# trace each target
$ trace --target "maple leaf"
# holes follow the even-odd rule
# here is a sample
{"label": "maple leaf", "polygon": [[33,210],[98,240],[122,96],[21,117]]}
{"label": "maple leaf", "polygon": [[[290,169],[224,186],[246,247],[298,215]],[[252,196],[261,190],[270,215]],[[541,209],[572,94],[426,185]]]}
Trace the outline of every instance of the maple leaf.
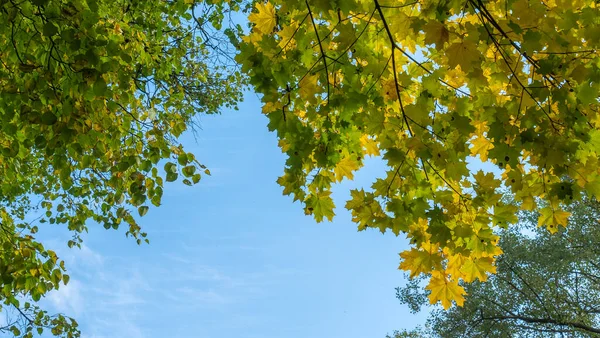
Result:
{"label": "maple leaf", "polygon": [[517,214],[518,208],[517,206],[508,204],[499,204],[494,207],[494,223],[500,225],[504,227],[510,224],[516,223],[518,220]]}
{"label": "maple leaf", "polygon": [[461,270],[466,259],[463,255],[459,254],[454,254],[449,257],[446,271],[448,274],[452,276],[452,278],[457,279],[463,276],[463,272]]}
{"label": "maple leaf", "polygon": [[444,275],[438,272],[433,273],[429,283],[426,287],[426,289],[431,291],[429,298],[431,304],[436,304],[439,300],[444,308],[447,309],[451,307],[453,300],[459,306],[464,305],[464,296],[466,293],[463,287],[461,287],[455,279],[450,280]]}
{"label": "maple leaf", "polygon": [[423,28],[425,35],[425,44],[435,44],[436,50],[441,50],[445,43],[449,41],[449,32],[445,25],[437,21],[429,21]]}
{"label": "maple leaf", "polygon": [[485,224],[481,229],[477,230],[468,240],[466,247],[472,251],[472,253],[475,257],[490,256],[494,256],[498,255],[502,252],[500,248],[496,244],[499,237],[492,232],[494,231]]}
{"label": "maple leaf", "polygon": [[398,91],[396,85],[396,81],[393,77],[389,79],[381,80],[382,84],[382,90],[383,96],[387,99],[391,101],[397,100],[398,98]]}
{"label": "maple leaf", "polygon": [[422,273],[428,273],[435,269],[440,269],[442,258],[434,245],[429,245],[425,244],[426,249],[420,249],[412,248],[411,250],[402,252],[400,256],[403,260],[398,268],[406,271],[410,271],[410,276],[411,278]]}
{"label": "maple leaf", "polygon": [[319,88],[317,84],[318,79],[318,75],[308,75],[300,82],[299,87],[299,94],[302,99],[311,103],[316,103],[317,99],[315,95]]}
{"label": "maple leaf", "polygon": [[352,172],[359,169],[359,163],[349,157],[345,157],[337,164],[334,170],[336,177],[336,181],[342,181],[344,177],[352,180],[354,177]]}
{"label": "maple leaf", "polygon": [[380,155],[380,151],[377,142],[366,135],[362,135],[360,139],[361,144],[364,150],[364,155],[378,156]]}
{"label": "maple leaf", "polygon": [[534,210],[536,207],[536,203],[534,198],[530,195],[526,196],[524,196],[522,200],[521,207],[524,210]]}
{"label": "maple leaf", "polygon": [[351,191],[351,199],[347,201],[345,207],[350,210],[355,209],[357,209],[364,206],[366,198],[365,190],[361,189],[354,189],[352,190]]}
{"label": "maple leaf", "polygon": [[325,217],[330,221],[332,220],[335,214],[333,210],[335,207],[333,200],[330,196],[332,192],[328,191],[323,191],[317,193],[311,194],[307,197],[306,204],[306,210],[307,214],[313,214],[316,221],[321,223]]}
{"label": "maple leaf", "polygon": [[263,35],[262,33],[258,31],[254,31],[248,35],[246,35],[242,37],[242,41],[248,43],[255,45],[263,39]]}
{"label": "maple leaf", "polygon": [[420,218],[416,221],[409,225],[409,231],[408,231],[411,236],[411,242],[418,243],[422,245],[427,245],[431,237],[427,230],[429,227],[429,223],[428,219],[424,218]]}
{"label": "maple leaf", "polygon": [[395,11],[391,17],[390,15],[390,29],[391,33],[401,38],[403,38],[413,33],[413,29],[412,31],[411,24],[413,19],[405,14],[399,11]]}
{"label": "maple leaf", "polygon": [[486,173],[482,170],[480,170],[472,177],[474,178],[478,188],[478,190],[488,192],[493,191],[501,185],[500,180],[496,179],[493,173]]}
{"label": "maple leaf", "polygon": [[458,87],[462,87],[465,83],[466,78],[466,74],[461,70],[462,69],[458,67],[453,69],[452,69],[447,72],[445,77],[445,81],[449,83],[451,85],[458,88]]}
{"label": "maple leaf", "polygon": [[280,37],[279,47],[284,51],[291,50],[295,48],[295,43],[294,36],[296,32],[298,27],[298,23],[294,21],[290,24],[285,26],[282,30],[277,33]]}
{"label": "maple leaf", "polygon": [[255,25],[254,28],[264,34],[268,34],[272,33],[273,29],[277,23],[277,19],[275,9],[271,2],[261,3],[260,2],[255,5],[257,12],[251,13],[248,18],[249,21]]}
{"label": "maple leaf", "polygon": [[488,157],[489,150],[494,148],[494,147],[493,143],[486,138],[482,136],[480,136],[470,142],[472,143],[472,147],[470,148],[471,152],[471,154],[475,156],[479,154],[481,161],[484,161],[483,162],[487,161]]}
{"label": "maple leaf", "polygon": [[539,210],[540,214],[538,221],[538,226],[546,226],[551,233],[556,233],[558,230],[558,226],[561,225],[566,227],[568,222],[568,218],[570,215],[570,213],[553,207],[552,206],[548,206]]}
{"label": "maple leaf", "polygon": [[297,175],[293,175],[290,173],[286,173],[277,179],[277,183],[284,188],[283,190],[283,194],[286,195],[294,194],[294,201],[298,200],[302,200],[304,196],[304,190],[302,193],[298,193],[297,189],[302,183],[300,179]]}
{"label": "maple leaf", "polygon": [[470,283],[476,279],[478,279],[484,283],[487,279],[487,273],[496,273],[496,268],[493,264],[493,259],[488,257],[483,257],[481,258],[470,258],[466,260],[460,270],[463,274],[463,278],[465,281]]}
{"label": "maple leaf", "polygon": [[590,193],[590,194],[596,198],[596,200],[600,201],[600,175],[592,175],[589,180],[585,183],[585,187]]}
{"label": "maple leaf", "polygon": [[480,54],[477,48],[476,44],[469,40],[466,40],[459,43],[454,43],[446,49],[446,55],[448,58],[448,66],[455,67],[460,64],[462,70],[466,72],[470,70],[473,63],[479,59]]}

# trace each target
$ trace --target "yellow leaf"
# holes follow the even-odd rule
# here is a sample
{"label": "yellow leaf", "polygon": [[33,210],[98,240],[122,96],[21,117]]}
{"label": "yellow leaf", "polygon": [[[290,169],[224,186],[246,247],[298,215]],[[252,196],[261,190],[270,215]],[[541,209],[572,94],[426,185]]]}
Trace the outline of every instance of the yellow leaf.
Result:
{"label": "yellow leaf", "polygon": [[466,295],[465,289],[461,287],[456,280],[448,280],[442,273],[434,273],[426,289],[431,291],[429,298],[431,304],[435,304],[439,301],[441,301],[443,308],[447,309],[451,307],[453,301],[455,301],[458,306],[463,306],[464,302],[464,295]]}
{"label": "yellow leaf", "polygon": [[366,155],[379,156],[380,154],[378,143],[366,135],[362,135],[360,139],[361,144],[364,150],[364,155]]}
{"label": "yellow leaf", "polygon": [[585,182],[585,189],[593,196],[598,200],[600,201],[600,176],[596,175],[590,175],[588,176],[588,180],[589,181]]}
{"label": "yellow leaf", "polygon": [[561,225],[566,227],[570,213],[559,209],[548,206],[540,210],[540,215],[538,219],[538,226],[546,226],[551,233],[554,233],[558,231],[558,226]]}
{"label": "yellow leaf", "polygon": [[299,93],[300,97],[304,100],[312,103],[316,103],[316,98],[315,94],[319,88],[317,84],[318,76],[316,75],[309,75],[304,77],[299,84]]}
{"label": "yellow leaf", "polygon": [[471,123],[475,128],[475,133],[473,133],[477,136],[483,136],[486,131],[489,130],[488,123],[487,121],[477,120],[473,121]]}
{"label": "yellow leaf", "polygon": [[294,38],[296,32],[298,27],[298,22],[295,21],[285,26],[278,34],[281,40],[278,44],[281,49],[285,51],[295,48],[296,44]]}
{"label": "yellow leaf", "polygon": [[384,98],[390,101],[394,101],[398,99],[398,90],[396,87],[396,81],[393,77],[389,79],[384,79],[381,81],[382,85],[382,94]]}
{"label": "yellow leaf", "polygon": [[486,173],[482,170],[479,170],[473,177],[478,187],[478,191],[486,190],[493,191],[501,186],[501,181],[495,178],[494,174],[490,172]]}
{"label": "yellow leaf", "polygon": [[446,82],[455,87],[458,88],[462,87],[465,83],[466,79],[466,75],[460,68],[456,68],[447,71],[444,78]]}
{"label": "yellow leaf", "polygon": [[353,172],[359,168],[359,163],[356,161],[348,157],[345,157],[338,163],[334,170],[337,181],[341,181],[345,177],[351,180],[353,179]]}
{"label": "yellow leaf", "polygon": [[274,102],[268,102],[262,106],[262,113],[265,114],[266,114],[277,111],[277,112],[281,112],[282,106],[281,102],[277,101],[279,102],[272,103]]}
{"label": "yellow leaf", "polygon": [[461,269],[464,263],[466,258],[463,255],[459,254],[454,254],[449,257],[446,272],[452,276],[452,278],[459,279],[457,278],[462,277],[463,273],[462,274]]}
{"label": "yellow leaf", "polygon": [[393,11],[389,18],[390,25],[389,25],[391,33],[401,39],[402,39],[414,33],[411,27],[412,21],[413,19],[405,14],[399,11]]}
{"label": "yellow leaf", "polygon": [[254,28],[264,34],[268,34],[272,33],[273,29],[276,25],[276,15],[274,6],[269,2],[265,3],[257,3],[256,6],[257,12],[250,14],[248,18],[250,22],[254,24]]}
{"label": "yellow leaf", "polygon": [[486,273],[496,273],[496,268],[493,264],[493,258],[483,257],[481,258],[470,258],[465,261],[461,269],[464,275],[463,279],[469,283],[477,279],[483,282],[487,280],[487,276]]}
{"label": "yellow leaf", "polygon": [[424,218],[419,218],[416,222],[412,223],[409,227],[408,233],[410,234],[411,240],[419,244],[423,245],[428,242],[432,235],[427,231],[428,227],[428,219]]}
{"label": "yellow leaf", "polygon": [[403,260],[398,268],[405,271],[410,271],[410,276],[411,278],[422,273],[429,273],[433,270],[440,270],[442,258],[434,246],[429,246],[428,250],[424,250],[413,248],[411,250],[402,252],[400,256]]}
{"label": "yellow leaf", "polygon": [[246,35],[242,37],[242,41],[248,43],[255,45],[262,40],[263,34],[262,34],[259,32],[253,32],[248,35]]}
{"label": "yellow leaf", "polygon": [[480,155],[481,161],[485,162],[488,158],[488,154],[489,150],[494,148],[494,146],[491,141],[490,141],[486,138],[482,136],[478,136],[475,140],[471,141],[472,145],[470,149],[473,156]]}
{"label": "yellow leaf", "polygon": [[536,208],[536,204],[534,199],[533,196],[529,195],[522,198],[521,208],[524,210],[533,210]]}
{"label": "yellow leaf", "polygon": [[290,146],[288,142],[284,139],[280,139],[278,142],[279,147],[281,148],[282,152],[287,152],[289,150]]}

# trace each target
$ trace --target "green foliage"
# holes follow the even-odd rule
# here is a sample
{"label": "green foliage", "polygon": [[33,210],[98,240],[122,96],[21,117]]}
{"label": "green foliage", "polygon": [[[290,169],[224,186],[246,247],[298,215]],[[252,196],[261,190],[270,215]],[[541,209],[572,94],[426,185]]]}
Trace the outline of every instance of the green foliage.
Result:
{"label": "green foliage", "polygon": [[[441,301],[445,307],[464,301],[461,281],[484,280],[487,272],[494,272],[494,259],[500,252],[496,232],[514,222],[517,209],[502,202],[499,187],[509,187],[524,210],[536,209],[536,197],[546,202],[537,223],[552,232],[567,225],[568,215],[563,206],[579,199],[583,191],[600,198],[600,114],[598,100],[600,89],[600,10],[595,0],[502,0],[498,1],[382,0],[306,1],[258,0],[249,16],[251,31],[240,41],[238,58],[256,91],[262,94],[263,112],[269,117],[269,129],[276,132],[287,159],[284,175],[279,179],[285,193],[302,202],[306,212],[319,221],[333,217],[334,204],[326,199],[334,183],[353,177],[353,172],[363,166],[365,156],[379,156],[389,165],[386,173],[376,179],[368,189],[352,191],[352,199],[346,203],[360,231],[369,228],[406,234],[414,247],[403,253],[400,268],[430,277],[431,302]],[[474,157],[496,166],[503,173],[498,176],[469,170],[466,163]]]}
{"label": "green foliage", "polygon": [[[553,235],[537,227],[538,212],[525,212],[521,214],[521,223],[506,230],[501,235],[500,246],[504,252],[497,260],[497,273],[489,277],[488,282],[477,282],[463,285],[469,295],[463,307],[454,307],[447,311],[434,309],[427,321],[426,327],[418,330],[420,337],[545,337],[557,335],[568,337],[594,337],[600,334],[600,309],[598,305],[600,298],[600,267],[598,263],[600,256],[600,202],[584,200],[571,205],[568,209],[572,213],[570,226]],[[398,298],[415,312],[428,302],[417,279],[398,290]],[[397,337],[411,337],[415,332],[398,333]]]}
{"label": "green foliage", "polygon": [[[200,171],[206,169],[192,154],[186,152],[177,140],[200,113],[216,113],[221,106],[233,106],[239,99],[243,78],[230,61],[231,53],[223,42],[238,33],[239,27],[228,28],[227,34],[223,33],[222,21],[229,10],[239,11],[237,0],[222,4],[184,0],[165,1],[93,0],[41,0],[23,1],[1,0],[0,5],[0,180],[0,264],[1,282],[0,299],[6,308],[13,307],[22,321],[7,329],[16,336],[28,337],[45,328],[55,336],[78,337],[77,323],[62,316],[51,316],[41,309],[18,300],[29,299],[37,301],[48,292],[69,281],[64,264],[54,252],[43,247],[34,237],[40,223],[63,225],[74,233],[69,246],[78,246],[81,240],[79,236],[93,220],[108,229],[122,227],[139,243],[147,239],[134,215],[145,216],[152,205],[160,206],[165,182],[181,180],[190,185],[200,181]],[[33,223],[25,221],[33,210],[43,215]]]}

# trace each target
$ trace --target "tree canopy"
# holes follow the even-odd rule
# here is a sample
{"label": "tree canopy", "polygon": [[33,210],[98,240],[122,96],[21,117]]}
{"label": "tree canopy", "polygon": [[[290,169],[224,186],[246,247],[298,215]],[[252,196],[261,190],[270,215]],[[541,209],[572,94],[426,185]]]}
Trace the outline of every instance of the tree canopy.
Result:
{"label": "tree canopy", "polygon": [[[497,260],[497,273],[491,276],[487,282],[476,282],[464,285],[468,296],[463,307],[454,307],[446,311],[438,308],[430,313],[425,327],[414,331],[399,333],[395,337],[547,337],[551,336],[572,337],[592,337],[600,334],[600,309],[597,304],[600,294],[600,267],[598,263],[600,256],[600,206],[599,202],[586,200],[572,204],[567,210],[573,214],[569,227],[553,235],[536,226],[538,212],[522,212],[518,225],[504,231],[499,245],[505,253]],[[417,279],[408,285],[398,288],[398,298],[415,312],[428,302]]]}
{"label": "tree canopy", "polygon": [[[389,167],[369,188],[352,190],[347,206],[360,230],[371,228],[407,235],[413,247],[402,253],[400,268],[427,279],[430,303],[464,305],[465,283],[486,280],[496,270],[495,259],[501,252],[499,230],[517,221],[517,210],[540,210],[536,223],[554,233],[569,223],[568,204],[580,202],[582,194],[600,197],[600,117],[598,99],[600,88],[600,12],[595,1],[531,0],[359,0],[251,1],[250,30],[222,25],[229,12],[240,11],[242,0],[177,0],[150,2],[131,0],[0,0],[0,186],[0,256],[1,300],[23,319],[0,329],[28,337],[47,328],[55,335],[78,337],[77,322],[62,315],[53,316],[29,302],[69,281],[63,262],[34,238],[42,223],[65,225],[74,235],[68,246],[77,246],[90,221],[112,229],[122,227],[140,244],[147,237],[136,220],[161,203],[164,182],[180,180],[188,186],[198,182],[205,167],[177,141],[199,113],[212,113],[239,100],[245,74],[262,98],[270,129],[278,134],[281,150],[287,154],[286,168],[278,181],[318,222],[335,217],[331,186],[354,175],[367,156],[380,157]],[[502,175],[467,168],[474,159],[496,165]],[[511,189],[518,206],[502,201],[500,188]],[[232,61],[228,41],[236,45],[242,73]],[[41,211],[41,217],[32,221],[28,216]]]}
{"label": "tree canopy", "polygon": [[[517,207],[503,202],[498,188],[509,188],[522,211],[541,208],[537,224],[553,232],[567,225],[569,214],[563,207],[580,199],[583,192],[600,197],[600,117],[598,101],[600,86],[600,11],[595,0],[524,0],[353,0],[333,1],[317,0],[295,1],[257,1],[249,19],[252,30],[239,41],[239,60],[257,92],[262,94],[263,111],[269,118],[269,129],[277,133],[281,149],[288,156],[284,173],[278,180],[285,194],[294,196],[318,222],[335,217],[331,185],[352,177],[368,156],[382,157],[389,169],[368,187],[352,190],[345,207],[351,211],[359,230],[370,228],[406,234],[413,247],[401,254],[400,268],[409,271],[412,276],[427,275],[431,302],[440,302],[446,308],[464,303],[465,290],[460,282],[485,281],[488,273],[496,271],[494,260],[501,252],[497,230],[517,221]],[[468,168],[469,161],[489,162],[501,171],[501,175]]]}
{"label": "tree canopy", "polygon": [[[76,322],[61,315],[53,316],[31,303],[69,280],[64,264],[53,251],[45,248],[34,238],[40,223],[64,225],[74,234],[68,246],[78,246],[81,240],[79,236],[91,222],[110,228],[126,227],[127,233],[140,243],[146,236],[136,219],[146,214],[150,206],[160,206],[164,183],[179,180],[188,185],[198,182],[205,167],[191,154],[185,151],[177,139],[194,121],[196,114],[217,112],[220,107],[234,105],[239,99],[243,79],[224,43],[235,32],[221,25],[229,11],[238,11],[238,0],[220,4],[182,0],[169,1],[89,0],[0,0],[0,178],[0,246],[1,301],[4,309],[12,307],[17,317],[0,330],[28,338],[47,329],[57,336],[74,337],[79,335]],[[30,216],[33,212],[42,214],[32,222]]]}

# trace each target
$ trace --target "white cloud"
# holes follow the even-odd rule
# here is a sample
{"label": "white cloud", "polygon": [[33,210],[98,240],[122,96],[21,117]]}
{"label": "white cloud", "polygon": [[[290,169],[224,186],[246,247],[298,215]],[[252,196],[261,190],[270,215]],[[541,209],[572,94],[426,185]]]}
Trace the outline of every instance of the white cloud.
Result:
{"label": "white cloud", "polygon": [[76,255],[76,259],[80,262],[84,264],[97,266],[99,265],[103,265],[104,261],[104,257],[98,253],[94,251],[84,244],[82,244],[81,247],[80,252]]}
{"label": "white cloud", "polygon": [[[47,300],[55,310],[77,318],[87,338],[129,337],[138,338],[153,336],[149,328],[157,320],[169,320],[194,313],[199,315],[211,313],[222,313],[228,316],[240,316],[242,309],[252,302],[259,301],[269,294],[269,288],[278,283],[288,275],[302,273],[293,269],[269,265],[257,266],[253,270],[245,271],[218,264],[206,251],[215,252],[234,251],[236,246],[246,245],[251,234],[238,234],[199,240],[207,245],[190,245],[190,241],[184,240],[178,247],[178,251],[169,250],[162,253],[153,253],[143,258],[112,248],[105,256],[95,251],[92,246],[83,245],[81,249],[65,250],[60,255],[66,262],[72,279],[69,285],[49,294]],[[246,252],[261,251],[260,247],[249,247],[242,249]],[[216,320],[207,314],[201,321]],[[189,328],[180,330],[188,333]],[[184,337],[174,333],[174,337]]]}
{"label": "white cloud", "polygon": [[77,271],[81,271],[87,267],[100,268],[104,263],[105,258],[100,254],[89,247],[84,243],[81,244],[81,248],[74,247],[72,248],[68,248],[65,241],[56,239],[52,240],[44,241],[46,247],[51,248],[55,250],[60,259],[65,261],[68,270]]}
{"label": "white cloud", "polygon": [[60,312],[68,314],[72,316],[80,316],[84,307],[84,300],[81,293],[81,283],[77,280],[72,279],[67,285],[63,285],[57,290],[48,293],[47,298],[54,308]]}
{"label": "white cloud", "polygon": [[152,288],[143,274],[129,263],[123,262],[117,258],[106,257],[84,244],[79,248],[60,250],[59,255],[66,263],[71,279],[67,285],[49,293],[46,298],[55,312],[60,312],[76,318],[80,323],[86,338],[129,337],[136,338],[146,337],[137,321],[139,312],[136,308],[146,302],[144,295],[152,293]]}
{"label": "white cloud", "polygon": [[148,277],[143,275],[136,269],[124,273],[121,271],[106,273],[99,273],[99,279],[95,286],[90,289],[90,296],[97,298],[95,306],[98,309],[113,311],[115,307],[121,307],[125,308],[129,306],[142,304],[146,303],[145,295],[153,293],[153,289],[146,279]]}

